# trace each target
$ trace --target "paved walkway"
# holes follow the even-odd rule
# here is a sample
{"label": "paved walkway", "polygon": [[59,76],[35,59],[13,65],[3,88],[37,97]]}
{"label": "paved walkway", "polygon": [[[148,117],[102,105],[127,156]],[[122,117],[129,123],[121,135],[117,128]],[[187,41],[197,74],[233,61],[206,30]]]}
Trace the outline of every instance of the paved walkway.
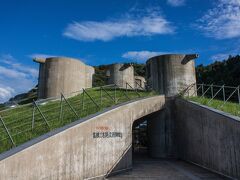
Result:
{"label": "paved walkway", "polygon": [[142,180],[151,180],[149,179],[158,180],[218,180],[229,179],[214,173],[207,170],[183,161],[176,160],[156,159],[152,159],[145,157],[147,156],[142,156],[141,158],[137,158],[134,162],[132,171],[125,172],[108,178],[108,179],[117,180],[129,180],[133,179],[133,180],[137,179]]}

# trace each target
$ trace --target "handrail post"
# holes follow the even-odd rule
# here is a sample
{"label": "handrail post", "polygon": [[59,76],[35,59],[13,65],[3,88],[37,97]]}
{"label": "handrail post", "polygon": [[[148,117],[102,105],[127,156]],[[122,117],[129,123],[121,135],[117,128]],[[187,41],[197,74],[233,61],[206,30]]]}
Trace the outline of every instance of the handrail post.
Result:
{"label": "handrail post", "polygon": [[100,87],[100,106],[102,109],[102,87]]}
{"label": "handrail post", "polygon": [[223,84],[223,100],[225,103],[225,89]]}
{"label": "handrail post", "polygon": [[207,91],[204,91],[200,98],[204,97],[204,96],[208,91],[211,87],[211,85],[205,90]]}
{"label": "handrail post", "polygon": [[101,90],[102,88],[103,92],[106,92],[104,93],[108,95],[106,96],[109,96],[113,102],[115,102],[114,97],[112,97],[102,86]]}
{"label": "handrail post", "polygon": [[115,105],[117,103],[116,94],[116,86],[114,86],[114,95]]}
{"label": "handrail post", "polygon": [[82,112],[84,109],[84,99],[85,91],[83,89],[82,98]]}
{"label": "handrail post", "polygon": [[125,96],[130,100],[130,98],[124,90],[122,91]]}
{"label": "handrail post", "polygon": [[[194,85],[196,85],[195,87],[197,88],[194,88],[194,91],[191,96],[193,96],[195,93],[196,97],[198,94],[198,90],[201,88],[201,84],[194,83]],[[196,86],[200,85],[199,87]]]}
{"label": "handrail post", "polygon": [[[62,122],[63,103],[62,103],[62,95],[61,95],[61,101],[60,101],[60,113],[59,113],[59,121],[61,121]],[[61,93],[62,94],[62,93]]]}
{"label": "handrail post", "polygon": [[87,92],[83,87],[83,90],[86,94],[96,106],[100,109],[100,107],[94,100]]}
{"label": "handrail post", "polygon": [[35,107],[33,103],[32,116],[32,130],[33,132],[35,121]]}
{"label": "handrail post", "polygon": [[126,95],[128,91],[127,88],[128,88],[127,85],[127,81],[126,84]]}
{"label": "handrail post", "polygon": [[179,93],[183,95],[181,96],[185,96],[186,95],[189,99],[190,95],[190,91],[194,84],[191,84],[186,87],[188,88],[184,88],[182,91],[182,92]]}
{"label": "handrail post", "polygon": [[213,96],[213,84],[211,84],[211,99]]}
{"label": "handrail post", "polygon": [[[143,91],[144,89],[136,80],[135,82]],[[136,89],[137,89],[137,88],[136,87]]]}
{"label": "handrail post", "polygon": [[142,96],[128,83],[126,82],[127,85],[133,90],[135,90],[135,91],[140,98]]}
{"label": "handrail post", "polygon": [[221,91],[224,86],[225,85],[221,86],[221,87],[216,93],[207,103],[208,104],[215,98],[217,94]]}
{"label": "handrail post", "polygon": [[38,106],[34,100],[33,99],[33,103],[34,105],[37,109],[44,120],[50,130],[50,126],[49,123],[48,123],[46,118],[43,114]]}
{"label": "handrail post", "polygon": [[240,86],[238,86],[238,100],[240,106]]}
{"label": "handrail post", "polygon": [[0,115],[0,119],[3,125],[5,130],[9,137],[13,146],[15,147],[16,145],[14,142],[12,137],[8,129],[7,128],[5,123],[4,122],[2,117]]}
{"label": "handrail post", "polygon": [[195,86],[193,96],[195,93],[195,96],[198,96],[198,91],[197,93],[198,89],[197,84],[196,82],[194,88]]}
{"label": "handrail post", "polygon": [[76,116],[78,119],[79,117],[77,113],[68,101],[62,93],[61,94],[62,98],[63,98],[73,112]]}
{"label": "handrail post", "polygon": [[[126,96],[128,100],[130,100],[129,96],[127,94],[124,89],[125,88],[119,88],[120,92]],[[116,84],[114,85],[118,87]]]}
{"label": "handrail post", "polygon": [[229,96],[225,101],[220,107],[221,107],[225,104],[226,104],[227,101],[231,98],[234,93],[238,90],[239,86],[235,88],[235,89]]}

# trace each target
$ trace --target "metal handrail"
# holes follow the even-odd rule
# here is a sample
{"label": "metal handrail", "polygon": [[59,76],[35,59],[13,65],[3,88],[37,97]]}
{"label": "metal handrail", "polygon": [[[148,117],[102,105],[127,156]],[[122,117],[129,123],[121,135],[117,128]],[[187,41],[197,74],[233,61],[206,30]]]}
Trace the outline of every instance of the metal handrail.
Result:
{"label": "metal handrail", "polygon": [[[222,95],[220,95],[220,97],[222,97],[221,101],[222,100],[223,102],[222,104],[217,107],[223,107],[231,98],[235,98],[231,100],[234,102],[237,102],[240,106],[240,86],[235,87],[233,86],[220,85],[208,84],[196,84],[197,87],[191,95],[192,96],[187,96],[190,97],[196,95],[202,98],[206,97],[206,96],[210,89],[211,89],[211,93],[210,100],[207,101],[207,104],[211,103],[216,97],[219,101],[219,95],[219,94],[222,90]],[[201,92],[199,95],[198,92],[201,88]],[[190,90],[189,88],[188,91]],[[209,97],[208,95],[207,97]],[[218,95],[218,98],[217,97]]]}
{"label": "metal handrail", "polygon": [[[11,147],[21,143],[30,139],[36,136],[36,134],[40,135],[47,132],[83,117],[87,116],[90,113],[94,113],[104,108],[126,101],[130,100],[138,97],[130,95],[131,90],[127,91],[123,88],[115,84],[99,87],[83,89],[77,92],[82,92],[76,95],[76,91],[72,93],[75,96],[67,96],[62,93],[56,97],[45,99],[35,100],[31,103],[23,105],[19,105],[18,107],[5,110],[0,112],[1,117],[0,128],[0,141],[4,140],[9,139],[9,144],[11,141]],[[97,94],[98,88],[100,92],[106,94],[104,96]],[[113,101],[111,102],[104,97],[110,98]],[[152,95],[151,93],[147,94],[147,92],[144,96]],[[18,136],[24,137],[20,141]],[[98,105],[100,101],[103,101],[103,104]],[[8,143],[7,143],[5,148],[9,148]],[[135,91],[137,90],[132,87],[130,88]],[[123,97],[128,97],[126,98],[119,100]],[[137,95],[141,92],[136,92]],[[96,91],[90,91],[94,89]],[[95,92],[92,95],[91,92]]]}
{"label": "metal handrail", "polygon": [[127,81],[126,83],[126,90],[128,88],[127,85],[128,86],[137,93],[137,94],[140,98],[141,96],[137,91],[137,89],[132,87]]}

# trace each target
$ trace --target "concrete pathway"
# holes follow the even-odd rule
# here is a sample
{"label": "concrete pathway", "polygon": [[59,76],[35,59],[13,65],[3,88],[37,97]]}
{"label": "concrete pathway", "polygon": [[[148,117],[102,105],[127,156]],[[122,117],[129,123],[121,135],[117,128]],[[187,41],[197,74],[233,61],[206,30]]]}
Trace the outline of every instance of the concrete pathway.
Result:
{"label": "concrete pathway", "polygon": [[135,179],[144,180],[151,180],[149,179],[158,180],[219,180],[228,179],[228,178],[220,176],[220,175],[214,173],[207,170],[183,161],[177,160],[155,159],[153,159],[147,158],[143,156],[140,158],[138,157],[134,162],[133,169],[130,171],[119,174],[108,178],[108,179],[117,180],[132,180],[130,179],[137,180]]}

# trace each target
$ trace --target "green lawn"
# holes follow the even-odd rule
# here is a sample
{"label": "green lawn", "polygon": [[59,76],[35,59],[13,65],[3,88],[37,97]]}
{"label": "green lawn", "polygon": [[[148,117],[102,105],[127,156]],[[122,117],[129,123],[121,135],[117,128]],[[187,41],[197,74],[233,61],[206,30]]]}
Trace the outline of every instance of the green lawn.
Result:
{"label": "green lawn", "polygon": [[[139,91],[136,93],[135,91],[116,89],[109,87],[109,88],[103,88],[107,91],[102,91],[98,88],[88,89],[87,92],[92,98],[96,103],[96,105],[86,93],[82,94],[79,94],[67,99],[67,103],[65,100],[62,100],[62,104],[60,99],[56,100],[48,101],[46,103],[38,104],[40,110],[46,119],[47,123],[43,118],[36,107],[33,116],[33,105],[31,104],[23,105],[16,108],[0,111],[0,115],[4,122],[11,135],[16,146],[17,146],[29,140],[39,136],[48,132],[52,130],[63,126],[79,119],[95,113],[113,105],[123,103],[133,99],[155,95],[154,92]],[[11,142],[9,137],[2,123],[0,123],[0,153],[5,151],[15,146]],[[62,105],[62,112],[61,109],[61,103]],[[68,103],[71,105],[70,107]]]}
{"label": "green lawn", "polygon": [[210,100],[209,98],[199,97],[186,97],[184,98],[192,101],[197,102],[204,105],[220,110],[231,114],[237,116],[239,116],[240,118],[240,105],[238,103],[228,102],[227,101],[224,105],[224,101],[218,100],[213,99],[210,103],[209,100]]}

